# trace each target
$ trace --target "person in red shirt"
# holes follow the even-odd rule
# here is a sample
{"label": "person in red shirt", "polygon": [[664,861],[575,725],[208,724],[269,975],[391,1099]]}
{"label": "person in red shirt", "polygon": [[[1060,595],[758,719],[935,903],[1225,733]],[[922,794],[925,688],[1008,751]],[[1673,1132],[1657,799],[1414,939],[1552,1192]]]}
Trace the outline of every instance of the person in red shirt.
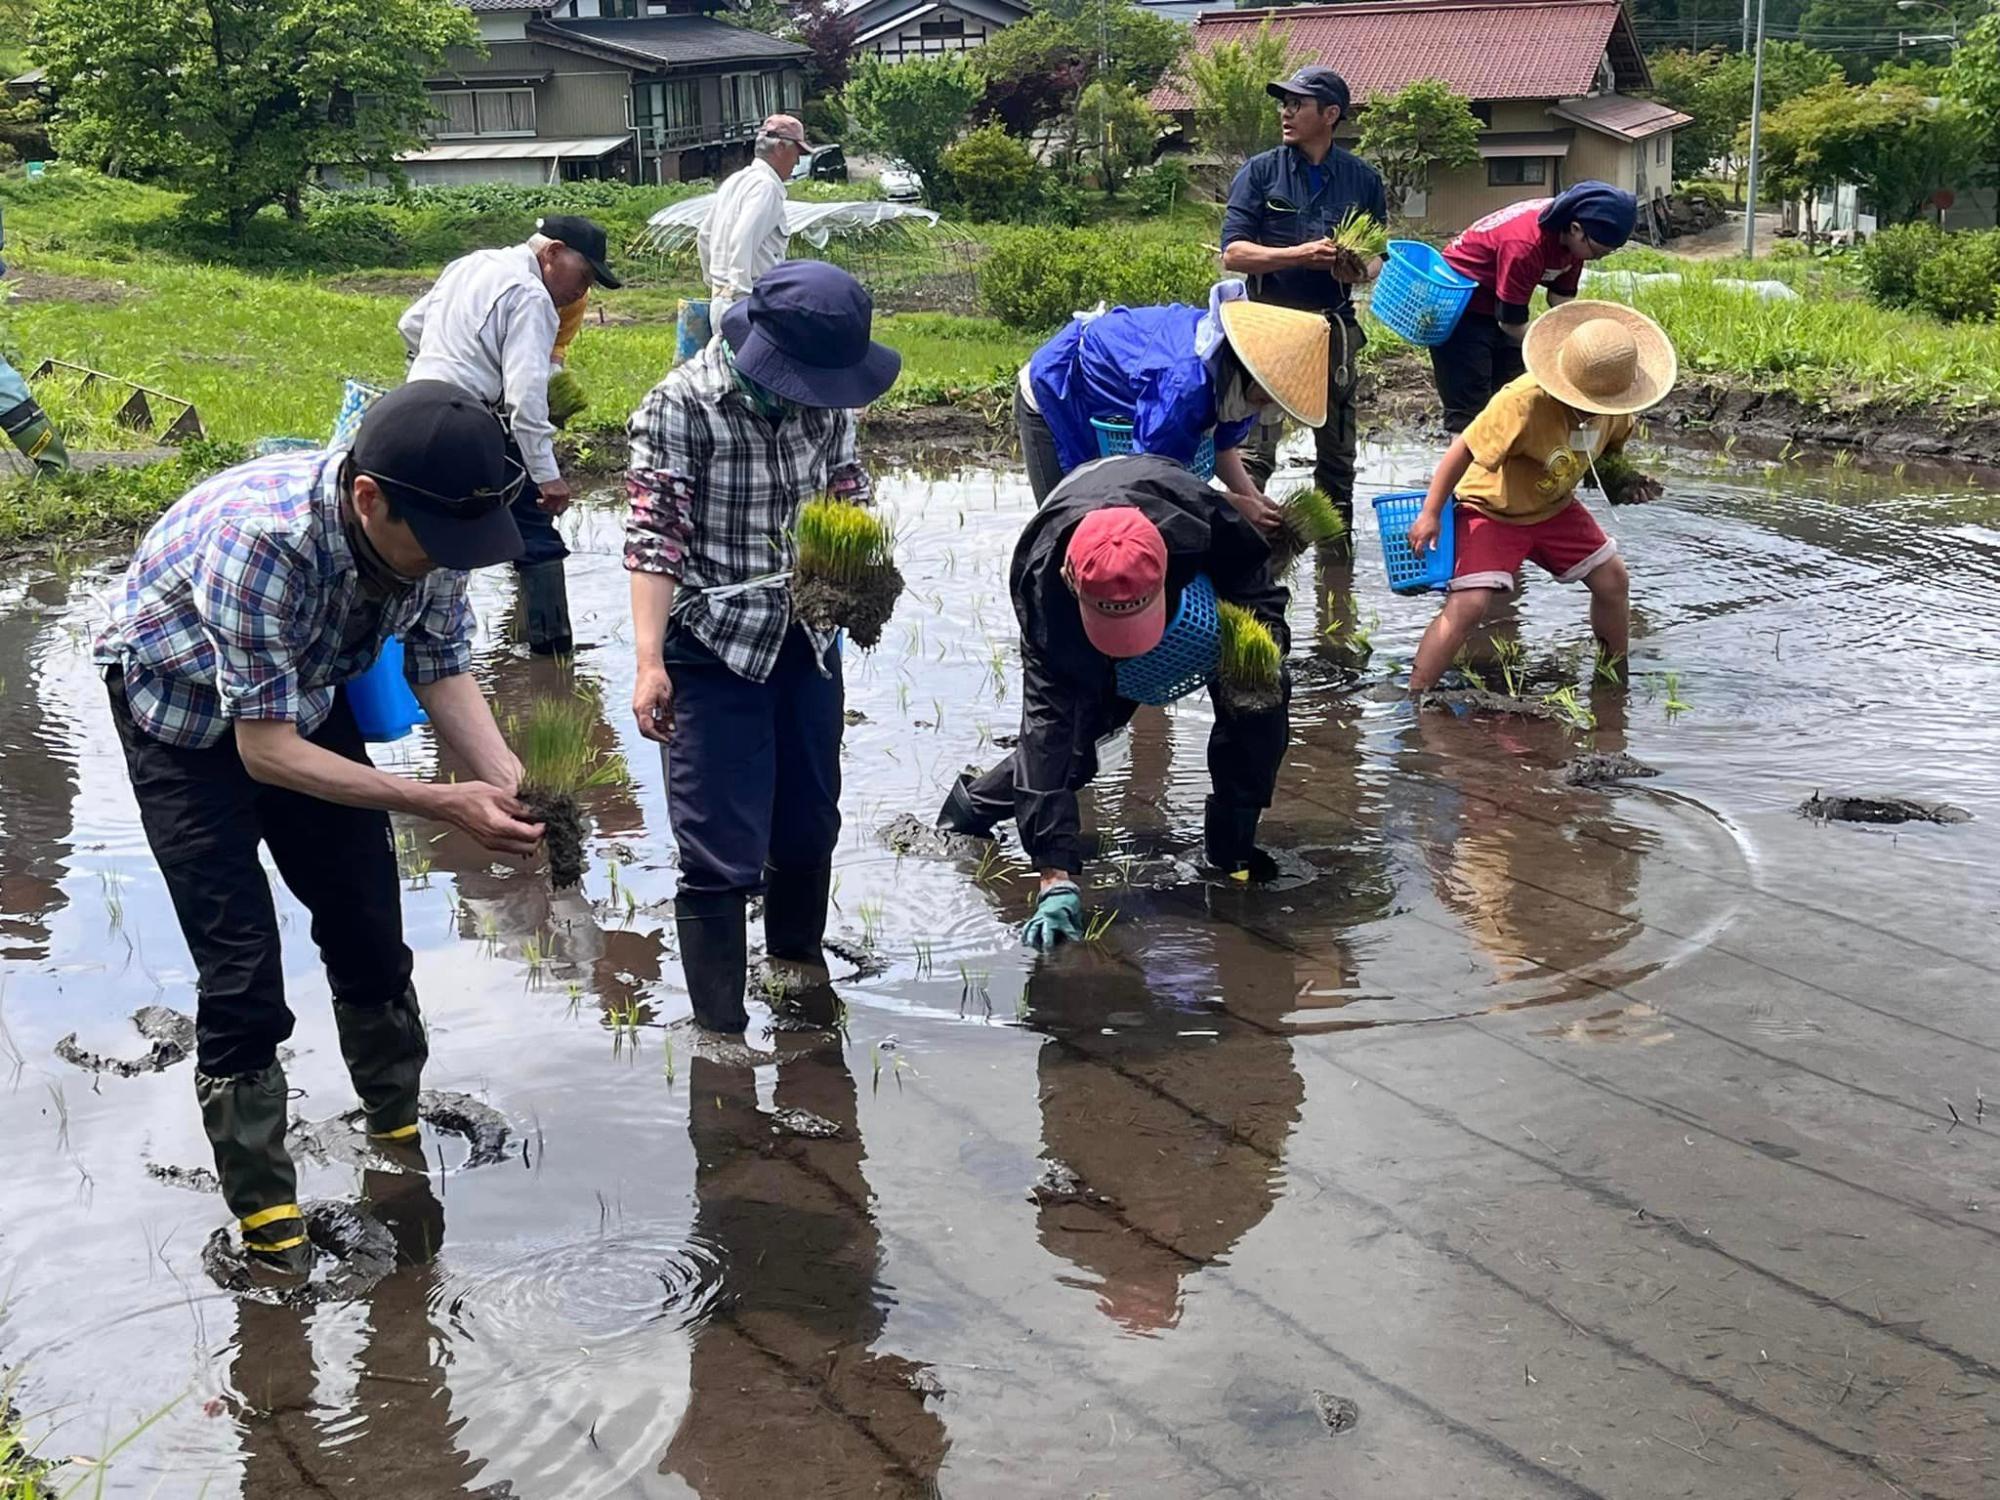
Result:
{"label": "person in red shirt", "polygon": [[1449,432],[1461,433],[1500,389],[1524,373],[1521,349],[1529,321],[1529,305],[1537,287],[1544,288],[1551,307],[1575,298],[1583,266],[1620,248],[1631,236],[1639,209],[1635,195],[1602,182],[1585,180],[1552,199],[1524,200],[1483,218],[1461,233],[1444,251],[1446,262],[1479,285],[1452,335],[1431,350],[1434,378]]}

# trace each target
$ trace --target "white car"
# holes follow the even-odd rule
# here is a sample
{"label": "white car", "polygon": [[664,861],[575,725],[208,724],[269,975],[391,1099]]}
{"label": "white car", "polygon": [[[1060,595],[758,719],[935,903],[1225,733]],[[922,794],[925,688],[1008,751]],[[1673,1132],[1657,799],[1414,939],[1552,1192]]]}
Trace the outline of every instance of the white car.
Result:
{"label": "white car", "polygon": [[922,199],[923,183],[920,174],[906,162],[894,159],[883,170],[880,177],[880,185],[884,197],[891,201],[914,201]]}

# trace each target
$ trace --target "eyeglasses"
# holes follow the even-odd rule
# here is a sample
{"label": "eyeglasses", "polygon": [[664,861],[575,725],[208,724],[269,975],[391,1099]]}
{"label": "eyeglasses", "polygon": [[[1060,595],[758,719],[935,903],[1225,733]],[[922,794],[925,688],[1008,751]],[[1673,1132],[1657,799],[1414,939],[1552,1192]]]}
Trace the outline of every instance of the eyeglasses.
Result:
{"label": "eyeglasses", "polygon": [[1296,111],[1303,108],[1307,105],[1318,102],[1303,95],[1285,95],[1279,99],[1280,114]]}
{"label": "eyeglasses", "polygon": [[507,458],[508,478],[499,488],[483,488],[461,496],[445,496],[405,481],[364,470],[360,471],[390,492],[419,497],[449,515],[462,518],[474,518],[513,503],[525,486],[528,476],[523,465]]}

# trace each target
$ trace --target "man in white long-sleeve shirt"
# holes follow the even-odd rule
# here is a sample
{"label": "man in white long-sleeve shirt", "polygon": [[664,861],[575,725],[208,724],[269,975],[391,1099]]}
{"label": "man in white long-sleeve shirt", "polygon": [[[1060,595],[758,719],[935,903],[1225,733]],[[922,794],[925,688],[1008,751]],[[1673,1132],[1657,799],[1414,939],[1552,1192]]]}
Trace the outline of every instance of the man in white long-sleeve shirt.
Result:
{"label": "man in white long-sleeve shirt", "polygon": [[757,279],[787,256],[788,236],[784,223],[786,184],[807,146],[804,127],[797,118],[777,113],[764,120],[754,144],[755,160],[723,181],[696,241],[705,281],[711,290],[710,324],[719,331],[722,314],[732,302],[748,297]]}
{"label": "man in white long-sleeve shirt", "polygon": [[531,649],[542,654],[568,654],[572,648],[563,563],[568,551],[553,523],[571,501],[555,457],[547,390],[562,307],[585,295],[592,282],[614,288],[621,284],[606,265],[606,232],[590,219],[551,215],[538,220],[536,233],[524,244],[474,252],[448,264],[432,288],[406,311],[398,325],[410,356],[409,380],[441,380],[468,392],[500,413],[510,433],[510,455],[525,469],[534,488],[517,499],[512,509],[525,546],[517,563]]}

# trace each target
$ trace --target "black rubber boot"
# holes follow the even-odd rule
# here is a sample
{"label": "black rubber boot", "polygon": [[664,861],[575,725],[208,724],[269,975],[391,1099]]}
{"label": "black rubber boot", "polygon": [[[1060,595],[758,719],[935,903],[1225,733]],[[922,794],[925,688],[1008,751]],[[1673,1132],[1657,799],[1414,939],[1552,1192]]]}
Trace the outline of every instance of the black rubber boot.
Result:
{"label": "black rubber boot", "polygon": [[767,866],[764,908],[765,949],[769,957],[819,971],[823,978],[826,967],[823,946],[832,876],[831,863],[805,869],[783,870]]}
{"label": "black rubber boot", "polygon": [[60,472],[69,468],[69,459],[63,441],[37,401],[29,399],[0,414],[0,431],[4,431],[20,451],[44,473]]}
{"label": "black rubber boot", "polygon": [[1279,869],[1270,855],[1256,846],[1255,837],[1262,809],[1226,803],[1213,795],[1206,799],[1204,819],[1204,857],[1209,866],[1226,875],[1245,874],[1250,882],[1263,883],[1276,878]]}
{"label": "black rubber boot", "polygon": [[964,771],[956,779],[936,820],[936,826],[945,831],[980,838],[991,837],[996,825],[1014,812],[1011,799],[1003,806],[979,797],[975,788],[976,774]]}
{"label": "black rubber boot", "polygon": [[573,652],[573,643],[566,588],[565,560],[561,558],[523,567],[518,570],[520,596],[525,614],[527,639],[531,651],[536,654],[566,656]]}
{"label": "black rubber boot", "polygon": [[416,1143],[420,1135],[418,1105],[422,1071],[428,1056],[427,1036],[413,988],[384,1005],[371,1007],[335,1001],[333,1007],[342,1055],[362,1104],[370,1137],[384,1143]]}
{"label": "black rubber boot", "polygon": [[282,1066],[275,1062],[259,1072],[225,1079],[196,1072],[195,1087],[225,1203],[239,1221],[246,1252],[255,1264],[290,1275],[303,1276],[310,1272],[314,1257],[297,1201],[296,1170],[284,1142],[287,1120],[288,1092]]}
{"label": "black rubber boot", "polygon": [[748,1020],[744,999],[747,971],[746,894],[740,892],[683,894],[675,899],[675,916],[682,967],[696,1022],[706,1030],[734,1034],[744,1033]]}

